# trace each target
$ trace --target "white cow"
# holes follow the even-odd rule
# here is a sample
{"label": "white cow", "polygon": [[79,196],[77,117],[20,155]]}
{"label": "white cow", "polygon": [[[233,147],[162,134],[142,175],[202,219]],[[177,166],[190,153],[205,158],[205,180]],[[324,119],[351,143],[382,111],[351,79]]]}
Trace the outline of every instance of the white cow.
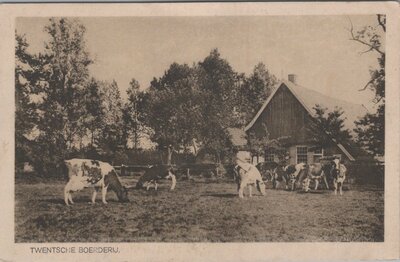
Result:
{"label": "white cow", "polygon": [[107,205],[106,196],[108,187],[114,191],[115,191],[120,202],[129,202],[126,188],[122,186],[114,169],[110,164],[99,161],[87,159],[71,159],[64,161],[64,172],[67,173],[69,180],[64,189],[64,198],[66,205],[73,204],[72,193],[83,189],[89,187],[93,188],[92,203],[95,203],[97,192],[101,187],[102,195],[102,202]]}
{"label": "white cow", "polygon": [[256,185],[257,188],[262,195],[265,195],[265,185],[262,179],[262,177],[258,169],[253,165],[242,160],[238,159],[237,164],[235,168],[235,179],[238,186],[238,193],[240,198],[244,198],[243,192],[245,187],[248,186],[249,190],[249,196],[252,197],[252,185]]}

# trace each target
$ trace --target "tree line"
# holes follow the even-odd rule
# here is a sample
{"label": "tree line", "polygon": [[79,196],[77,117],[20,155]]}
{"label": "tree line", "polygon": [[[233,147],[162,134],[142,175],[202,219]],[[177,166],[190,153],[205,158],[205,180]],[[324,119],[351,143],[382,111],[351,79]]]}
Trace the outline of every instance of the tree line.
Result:
{"label": "tree line", "polygon": [[277,81],[262,62],[256,65],[252,74],[247,77],[234,71],[228,62],[222,58],[217,49],[211,51],[209,55],[201,61],[192,65],[174,63],[165,71],[163,76],[153,79],[148,88],[142,89],[136,79],[132,79],[127,90],[127,100],[123,102],[117,81],[108,82],[95,79],[89,72],[89,66],[94,63],[87,49],[85,38],[86,29],[78,19],[51,18],[44,29],[49,36],[49,41],[45,43],[43,52],[32,54],[28,52],[29,43],[25,37],[17,34],[15,54],[16,64],[15,74],[16,104],[16,164],[30,161],[38,172],[48,173],[55,169],[59,162],[77,152],[85,152],[88,157],[101,157],[112,161],[118,150],[130,147],[139,150],[141,137],[146,134],[157,146],[159,150],[168,152],[167,162],[173,151],[207,150],[219,160],[231,146],[227,128],[240,125],[247,122],[272,90]]}
{"label": "tree line", "polygon": [[[148,87],[141,88],[139,82],[132,77],[126,92],[127,100],[123,101],[117,81],[100,81],[90,75],[89,68],[94,62],[87,49],[85,38],[86,27],[77,19],[51,18],[44,29],[49,37],[41,52],[33,54],[28,51],[29,44],[25,36],[16,34],[15,60],[15,98],[16,104],[15,125],[16,167],[26,162],[31,162],[38,173],[48,174],[54,172],[61,161],[79,152],[89,158],[107,159],[111,163],[120,151],[129,148],[140,150],[140,142],[144,135],[157,145],[157,149],[166,154],[165,161],[170,161],[173,152],[197,152],[201,149],[213,155],[218,163],[232,152],[231,138],[227,130],[230,127],[241,127],[248,123],[270,94],[278,81],[263,63],[258,63],[249,76],[236,72],[226,59],[222,58],[217,49],[212,50],[203,60],[191,65],[172,63],[162,76],[153,78]],[[334,119],[334,126],[341,118],[343,113],[339,110]],[[359,127],[368,125],[370,116],[366,116],[364,121],[359,123]],[[357,131],[361,142],[366,143],[363,134],[361,129]],[[338,128],[342,130],[340,123]]]}

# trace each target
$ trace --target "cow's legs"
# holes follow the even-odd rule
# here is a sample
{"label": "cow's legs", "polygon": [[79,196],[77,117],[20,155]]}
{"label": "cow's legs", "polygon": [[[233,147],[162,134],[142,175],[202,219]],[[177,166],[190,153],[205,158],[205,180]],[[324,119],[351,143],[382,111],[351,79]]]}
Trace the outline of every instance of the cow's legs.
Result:
{"label": "cow's legs", "polygon": [[334,181],[334,194],[337,195],[337,188],[338,184],[337,181]]}
{"label": "cow's legs", "polygon": [[318,179],[315,179],[315,190],[317,190],[318,189],[319,181]]}
{"label": "cow's legs", "polygon": [[329,190],[329,186],[327,181],[327,177],[325,176],[323,176],[323,179],[327,190]]}
{"label": "cow's legs", "polygon": [[307,192],[308,192],[310,187],[310,183],[311,179],[309,178],[307,178],[303,181],[304,185],[303,188],[304,186],[304,191]]}
{"label": "cow's legs", "polygon": [[170,171],[168,176],[171,178],[172,182],[171,185],[170,190],[174,190],[174,189],[176,185],[176,176],[172,173]]}
{"label": "cow's legs", "polygon": [[94,205],[95,203],[95,202],[97,194],[98,189],[96,187],[95,189],[94,187],[91,201]]}
{"label": "cow's legs", "polygon": [[239,198],[244,198],[243,192],[246,185],[245,183],[240,183],[238,192],[239,196]]}
{"label": "cow's legs", "polygon": [[102,189],[102,202],[105,204],[107,204],[106,198],[107,190],[107,186],[103,186]]}
{"label": "cow's legs", "polygon": [[249,195],[249,197],[252,197],[252,185],[248,185]]}
{"label": "cow's legs", "polygon": [[157,191],[158,185],[156,181],[154,182],[155,186],[155,191]]}
{"label": "cow's legs", "polygon": [[69,201],[72,205],[73,203],[71,194],[71,190],[72,184],[71,179],[66,185],[64,189],[64,200],[66,205],[69,205]]}
{"label": "cow's legs", "polygon": [[68,193],[68,198],[71,204],[75,204],[74,203],[72,199],[72,195],[71,191],[69,192]]}
{"label": "cow's legs", "polygon": [[341,195],[343,195],[342,187],[343,185],[342,181],[339,185],[340,196]]}
{"label": "cow's legs", "polygon": [[274,189],[278,189],[280,182],[276,180],[275,181],[275,185]]}
{"label": "cow's legs", "polygon": [[288,190],[288,181],[284,176],[282,179],[285,185],[285,189]]}
{"label": "cow's legs", "polygon": [[66,205],[68,206],[69,204],[69,191],[65,190],[64,191],[64,200]]}

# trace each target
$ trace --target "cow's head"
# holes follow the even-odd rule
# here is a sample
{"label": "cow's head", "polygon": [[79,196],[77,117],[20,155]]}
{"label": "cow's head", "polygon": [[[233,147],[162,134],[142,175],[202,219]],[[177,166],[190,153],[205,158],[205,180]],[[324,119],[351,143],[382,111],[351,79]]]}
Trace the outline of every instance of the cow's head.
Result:
{"label": "cow's head", "polygon": [[257,181],[257,185],[256,183],[258,191],[259,191],[264,197],[266,193],[265,189],[265,185],[263,181]]}
{"label": "cow's head", "polygon": [[334,159],[332,162],[332,166],[331,175],[334,177],[338,177],[340,174],[340,160],[338,159]]}
{"label": "cow's head", "polygon": [[122,189],[117,192],[117,196],[120,202],[129,202],[128,193],[127,189],[125,188],[127,187],[122,187]]}

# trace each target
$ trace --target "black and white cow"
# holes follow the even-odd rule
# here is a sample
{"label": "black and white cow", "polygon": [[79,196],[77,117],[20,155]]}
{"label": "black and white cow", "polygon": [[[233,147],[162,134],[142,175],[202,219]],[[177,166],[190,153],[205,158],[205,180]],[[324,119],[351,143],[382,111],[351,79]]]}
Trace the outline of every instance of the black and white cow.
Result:
{"label": "black and white cow", "polygon": [[323,181],[326,187],[326,189],[329,189],[327,178],[331,172],[332,168],[332,164],[313,163],[308,166],[307,171],[307,175],[305,179],[303,181],[303,191],[308,192],[310,187],[310,183],[314,181],[315,187],[314,191],[315,190],[317,190],[320,182]]}
{"label": "black and white cow", "polygon": [[88,187],[93,188],[92,203],[95,203],[96,196],[99,189],[101,188],[102,196],[102,202],[107,205],[106,196],[108,187],[115,192],[120,202],[129,202],[126,188],[122,186],[122,185],[113,167],[108,163],[95,160],[85,159],[71,159],[64,161],[63,170],[66,176],[68,176],[69,180],[64,189],[64,200],[67,206],[74,203],[72,199],[72,192],[76,192]]}
{"label": "black and white cow", "polygon": [[171,178],[172,182],[170,190],[174,190],[174,189],[176,185],[176,177],[174,173],[173,174],[173,170],[172,166],[168,165],[154,165],[149,168],[139,179],[139,180],[136,185],[136,188],[145,188],[148,190],[153,185],[156,191],[158,187],[158,186],[157,182],[162,179],[167,179]]}
{"label": "black and white cow", "polygon": [[268,162],[262,162],[257,164],[256,167],[260,172],[262,175],[264,181],[266,182],[271,181],[273,184],[273,188],[275,188],[275,182],[277,174],[278,167],[279,169],[279,164],[275,162],[271,161],[266,161]]}
{"label": "black and white cow", "polygon": [[337,195],[337,190],[339,186],[339,189],[340,195],[344,194],[343,193],[342,188],[346,177],[347,169],[344,164],[340,163],[340,161],[339,159],[335,159],[334,161],[333,159],[334,165],[334,166],[332,169],[331,174],[333,178],[333,182],[334,190],[335,195]]}
{"label": "black and white cow", "polygon": [[309,191],[310,182],[313,181],[315,182],[315,190],[317,189],[320,181],[323,180],[327,189],[329,189],[329,185],[328,181],[331,181],[333,184],[335,194],[337,194],[338,186],[341,195],[343,194],[342,189],[343,183],[346,177],[347,169],[344,164],[341,164],[339,159],[335,159],[328,162],[322,163],[317,163],[311,164],[307,170],[307,176],[303,182],[303,188],[305,192]]}
{"label": "black and white cow", "polygon": [[304,163],[298,163],[300,164],[292,165],[288,165],[284,167],[283,168],[283,175],[286,181],[286,189],[290,188],[290,190],[294,191],[301,181],[303,181],[306,174],[305,170],[306,168],[306,164]]}
{"label": "black and white cow", "polygon": [[249,191],[249,196],[252,197],[252,187],[254,184],[263,197],[265,194],[265,185],[262,179],[261,173],[259,171],[255,166],[251,164],[241,160],[238,160],[234,170],[235,172],[235,180],[237,184],[238,192],[240,198],[244,198],[244,196],[243,192],[245,187],[248,187]]}

